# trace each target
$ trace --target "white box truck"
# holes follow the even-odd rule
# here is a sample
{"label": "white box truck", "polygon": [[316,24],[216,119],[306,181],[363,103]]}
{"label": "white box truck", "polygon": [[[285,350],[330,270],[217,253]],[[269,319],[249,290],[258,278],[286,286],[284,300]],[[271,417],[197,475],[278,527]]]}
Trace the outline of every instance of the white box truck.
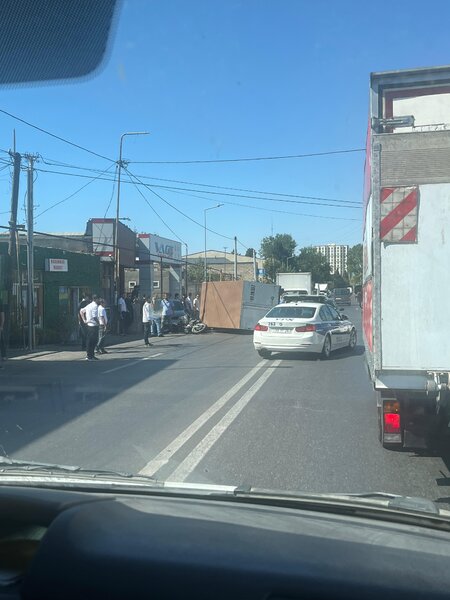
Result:
{"label": "white box truck", "polygon": [[291,295],[295,296],[302,295],[310,295],[312,292],[312,276],[310,272],[301,272],[297,273],[277,273],[276,278],[276,282],[282,290],[282,296],[286,296]]}
{"label": "white box truck", "polygon": [[368,368],[377,399],[379,437],[383,446],[425,447],[442,432],[449,430],[450,320],[445,311],[450,293],[450,278],[445,276],[450,259],[450,66],[371,74],[370,86],[370,111],[364,184],[363,305],[363,332]]}

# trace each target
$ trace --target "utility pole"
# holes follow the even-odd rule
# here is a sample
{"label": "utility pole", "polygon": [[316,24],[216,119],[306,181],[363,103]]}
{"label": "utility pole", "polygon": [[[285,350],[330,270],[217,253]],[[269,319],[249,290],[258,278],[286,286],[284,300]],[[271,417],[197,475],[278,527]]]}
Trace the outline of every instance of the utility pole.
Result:
{"label": "utility pole", "polygon": [[161,299],[163,295],[163,258],[164,257],[160,256],[160,289]]}
{"label": "utility pole", "polygon": [[[13,170],[11,200],[11,208],[9,226],[8,263],[8,268],[7,287],[8,293],[4,335],[6,344],[8,347],[10,334],[12,294],[13,290],[13,272],[19,273],[17,262],[17,245],[16,240],[19,187],[21,160],[21,155],[15,152],[15,134],[14,136],[14,151],[11,155],[13,159]],[[19,277],[18,282],[18,300],[21,301],[21,283]]]}
{"label": "utility pole", "polygon": [[253,262],[254,280],[257,281],[258,281],[257,263],[256,258],[256,252],[253,248]]}
{"label": "utility pole", "polygon": [[34,200],[33,196],[34,170],[34,162],[37,157],[31,154],[25,155],[28,162],[27,177],[27,304],[28,326],[28,349],[31,350],[34,348],[34,238]]}
{"label": "utility pole", "polygon": [[185,259],[185,294],[187,297],[188,291],[188,244],[186,243],[184,243],[186,252]]}
{"label": "utility pole", "polygon": [[234,236],[234,280],[237,280],[238,278],[237,259],[237,236]]}
{"label": "utility pole", "polygon": [[[120,216],[120,202],[121,180],[121,170],[125,165],[122,159],[123,141],[125,136],[138,135],[148,135],[148,132],[126,132],[121,135],[119,150],[119,159],[117,162],[118,169],[117,180],[116,214],[114,229],[114,294],[115,310],[117,311],[118,300],[120,291],[119,289],[120,285],[120,275],[119,252],[119,246],[118,239]],[[119,319],[117,325],[119,330]]]}

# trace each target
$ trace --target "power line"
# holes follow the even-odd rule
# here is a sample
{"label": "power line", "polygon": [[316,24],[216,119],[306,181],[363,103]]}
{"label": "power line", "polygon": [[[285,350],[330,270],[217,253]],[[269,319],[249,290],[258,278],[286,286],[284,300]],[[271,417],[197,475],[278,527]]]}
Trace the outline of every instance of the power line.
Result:
{"label": "power line", "polygon": [[[86,244],[90,240],[84,239],[78,239],[65,235],[55,234],[34,230],[34,234],[37,235],[52,238],[66,240],[76,243]],[[165,262],[169,263],[178,263],[182,266],[186,263],[185,259],[169,258]],[[159,261],[161,258],[161,254],[155,254],[146,249],[146,255],[151,258],[155,258]],[[114,249],[116,245],[105,242],[98,242],[97,245]],[[0,229],[8,230],[9,231],[12,227],[0,225]],[[198,260],[188,262],[188,265],[198,265]],[[129,248],[123,246],[119,246],[119,250],[129,251]],[[27,228],[22,228],[19,233],[27,233]],[[89,252],[89,254],[96,255],[95,252]],[[19,237],[19,241],[26,241]]]}
{"label": "power line", "polygon": [[58,140],[77,148],[86,152],[90,154],[111,162],[117,162],[112,159],[89,149],[73,142],[67,139],[57,135],[51,132],[31,123],[3,109],[0,109],[0,113],[2,113],[24,124]]}
{"label": "power line", "polygon": [[[141,196],[147,204],[156,215],[170,232],[182,243],[185,244],[185,243],[175,232],[164,220],[154,208],[143,193],[142,192],[140,188],[133,182],[135,186],[136,189]],[[125,167],[124,169],[130,177],[134,176],[129,172],[127,168]]]}
{"label": "power line", "polygon": [[[203,229],[205,229],[204,225],[200,223],[179,209],[156,192],[149,185],[142,182],[138,177],[133,175],[130,171],[130,173],[139,183],[145,187],[161,200],[183,216]],[[206,230],[225,239],[232,240],[235,238],[227,236],[216,231],[208,228]],[[127,168],[127,172],[129,172]]]}
{"label": "power line", "polygon": [[[281,198],[267,198],[258,196],[254,196],[246,194],[234,194],[223,192],[219,192],[193,189],[174,186],[167,186],[155,184],[151,185],[143,182],[138,176],[134,175],[134,177],[138,179],[140,185],[149,188],[147,189],[157,188],[169,190],[180,190],[184,191],[205,193],[217,196],[223,196],[243,198],[273,202],[278,202],[300,204],[315,206],[327,206],[337,208],[356,209],[360,209],[360,206],[350,206],[342,204],[338,204],[338,202],[351,202],[349,201],[342,201],[334,199],[320,198],[315,197],[315,200],[325,200],[337,202],[335,204],[326,203],[322,202],[320,203],[315,201],[311,202],[300,200],[293,200]],[[91,178],[88,175],[36,168],[35,170],[41,172],[66,176],[70,176],[82,178]],[[114,181],[110,178],[101,177],[97,178],[106,181]],[[127,183],[132,184],[133,182],[129,180],[123,180],[123,183]]]}
{"label": "power line", "polygon": [[[100,174],[99,176],[89,179],[91,180],[65,198],[55,203],[49,207],[42,211],[36,215],[36,218],[44,214],[59,205],[65,202],[73,197],[85,188],[95,181],[100,178]],[[106,173],[108,171],[112,168],[113,165],[110,165],[102,174]],[[115,177],[114,180],[112,181],[115,181]]]}
{"label": "power line", "polygon": [[194,160],[164,161],[130,161],[134,164],[198,164],[221,163],[226,163],[245,162],[256,161],[279,160],[296,159],[310,157],[334,155],[361,152],[365,152],[366,148],[354,148],[356,149],[339,150],[323,152],[299,154],[295,155],[268,156],[260,157],[248,157],[242,158],[220,159]]}
{"label": "power line", "polygon": [[[314,215],[306,213],[300,213],[291,211],[287,211],[261,207],[257,206],[233,202],[222,200],[222,203],[230,205],[242,207],[261,211],[278,213],[294,215],[305,217],[319,218],[326,219],[336,220],[355,221],[360,221],[360,219],[349,218],[345,217],[339,217],[320,215]],[[210,199],[199,195],[173,190],[171,191],[178,194],[196,198],[205,200],[206,201],[210,201]]]}
{"label": "power line", "polygon": [[[240,191],[255,194],[260,194],[280,196],[284,197],[325,201],[339,202],[349,204],[354,204],[360,207],[362,202],[323,197],[284,193],[243,188],[202,183],[189,181],[155,177],[140,175],[136,175],[142,179],[147,179],[157,181],[190,185],[195,185],[203,187],[208,187],[216,189],[223,189],[233,191]],[[57,166],[89,171],[96,172],[100,170],[91,168],[79,166],[43,158],[43,162],[47,165],[52,166]]]}

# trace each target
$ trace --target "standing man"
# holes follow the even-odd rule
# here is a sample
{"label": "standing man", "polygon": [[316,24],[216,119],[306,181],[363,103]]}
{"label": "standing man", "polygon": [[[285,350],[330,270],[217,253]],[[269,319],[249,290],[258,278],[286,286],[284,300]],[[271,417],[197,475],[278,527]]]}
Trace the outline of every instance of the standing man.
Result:
{"label": "standing man", "polygon": [[127,317],[127,308],[125,300],[125,294],[123,293],[119,296],[117,308],[118,309],[119,327],[119,334],[122,335],[124,334]]}
{"label": "standing man", "polygon": [[193,307],[192,292],[189,292],[185,300],[185,308],[189,315],[189,317],[191,317],[193,313]]}
{"label": "standing man", "polygon": [[106,304],[105,299],[102,298],[98,307],[98,314],[99,328],[98,339],[95,351],[98,354],[104,354],[108,353],[104,346],[106,337],[108,320],[105,305]]}
{"label": "standing man", "polygon": [[162,314],[162,302],[156,294],[152,299],[151,303],[152,325],[152,335],[154,336],[163,337],[161,326]]}
{"label": "standing man", "polygon": [[124,332],[128,333],[134,319],[134,309],[132,300],[131,296],[131,292],[126,295],[125,301],[126,309],[127,309],[125,327],[126,325],[126,331]]}
{"label": "standing man", "polygon": [[194,317],[195,319],[199,319],[200,311],[200,299],[199,294],[196,294],[196,295],[193,301],[193,307]]}
{"label": "standing man", "polygon": [[79,311],[86,326],[87,335],[86,336],[86,349],[87,353],[86,360],[90,361],[99,359],[94,354],[96,345],[98,340],[99,332],[98,307],[100,300],[97,296],[93,296],[93,301]]}
{"label": "standing man", "polygon": [[142,318],[144,333],[144,342],[146,347],[153,345],[149,342],[149,338],[152,334],[152,306],[150,302],[150,298],[145,300],[142,310]]}
{"label": "standing man", "polygon": [[170,293],[165,293],[165,297],[162,301],[162,329],[169,327],[170,329],[171,318],[173,314],[173,307],[172,302],[170,299]]}
{"label": "standing man", "polygon": [[81,309],[86,307],[92,300],[91,296],[87,294],[83,294],[82,299],[78,306],[79,333],[81,338],[81,350],[84,351],[86,350],[86,339],[87,333],[86,326],[80,313]]}

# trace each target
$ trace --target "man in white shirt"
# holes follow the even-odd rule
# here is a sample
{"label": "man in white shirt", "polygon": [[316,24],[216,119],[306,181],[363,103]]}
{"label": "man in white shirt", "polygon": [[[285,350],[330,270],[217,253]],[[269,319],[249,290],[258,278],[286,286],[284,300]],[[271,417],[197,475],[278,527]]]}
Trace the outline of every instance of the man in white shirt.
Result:
{"label": "man in white shirt", "polygon": [[127,321],[127,316],[128,311],[125,300],[125,294],[122,293],[119,297],[117,306],[118,310],[119,324],[119,333],[123,335],[125,332],[125,328]]}
{"label": "man in white shirt", "polygon": [[200,309],[200,299],[199,294],[197,294],[194,299],[193,302],[193,309],[194,317],[195,319],[199,319]]}
{"label": "man in white shirt", "polygon": [[142,313],[142,318],[144,333],[144,342],[147,347],[153,345],[149,341],[149,336],[151,336],[152,322],[153,314],[151,302],[149,296],[143,304]]}
{"label": "man in white shirt", "polygon": [[191,316],[193,311],[192,292],[189,292],[186,297],[185,300],[185,306],[187,313],[188,311],[189,316]]}
{"label": "man in white shirt", "polygon": [[172,302],[170,298],[170,293],[165,293],[165,297],[162,300],[162,326],[161,324],[162,331],[170,329],[171,319],[173,315],[173,306]]}
{"label": "man in white shirt", "polygon": [[105,300],[102,298],[98,307],[98,314],[99,328],[98,339],[97,344],[95,350],[97,354],[104,354],[108,353],[104,346],[105,345],[108,319],[105,306]]}
{"label": "man in white shirt", "polygon": [[94,354],[96,345],[98,340],[99,327],[98,312],[98,306],[100,303],[100,298],[93,296],[93,301],[89,304],[80,310],[80,314],[86,326],[86,347],[87,353],[86,360],[92,361],[93,360],[99,360]]}

